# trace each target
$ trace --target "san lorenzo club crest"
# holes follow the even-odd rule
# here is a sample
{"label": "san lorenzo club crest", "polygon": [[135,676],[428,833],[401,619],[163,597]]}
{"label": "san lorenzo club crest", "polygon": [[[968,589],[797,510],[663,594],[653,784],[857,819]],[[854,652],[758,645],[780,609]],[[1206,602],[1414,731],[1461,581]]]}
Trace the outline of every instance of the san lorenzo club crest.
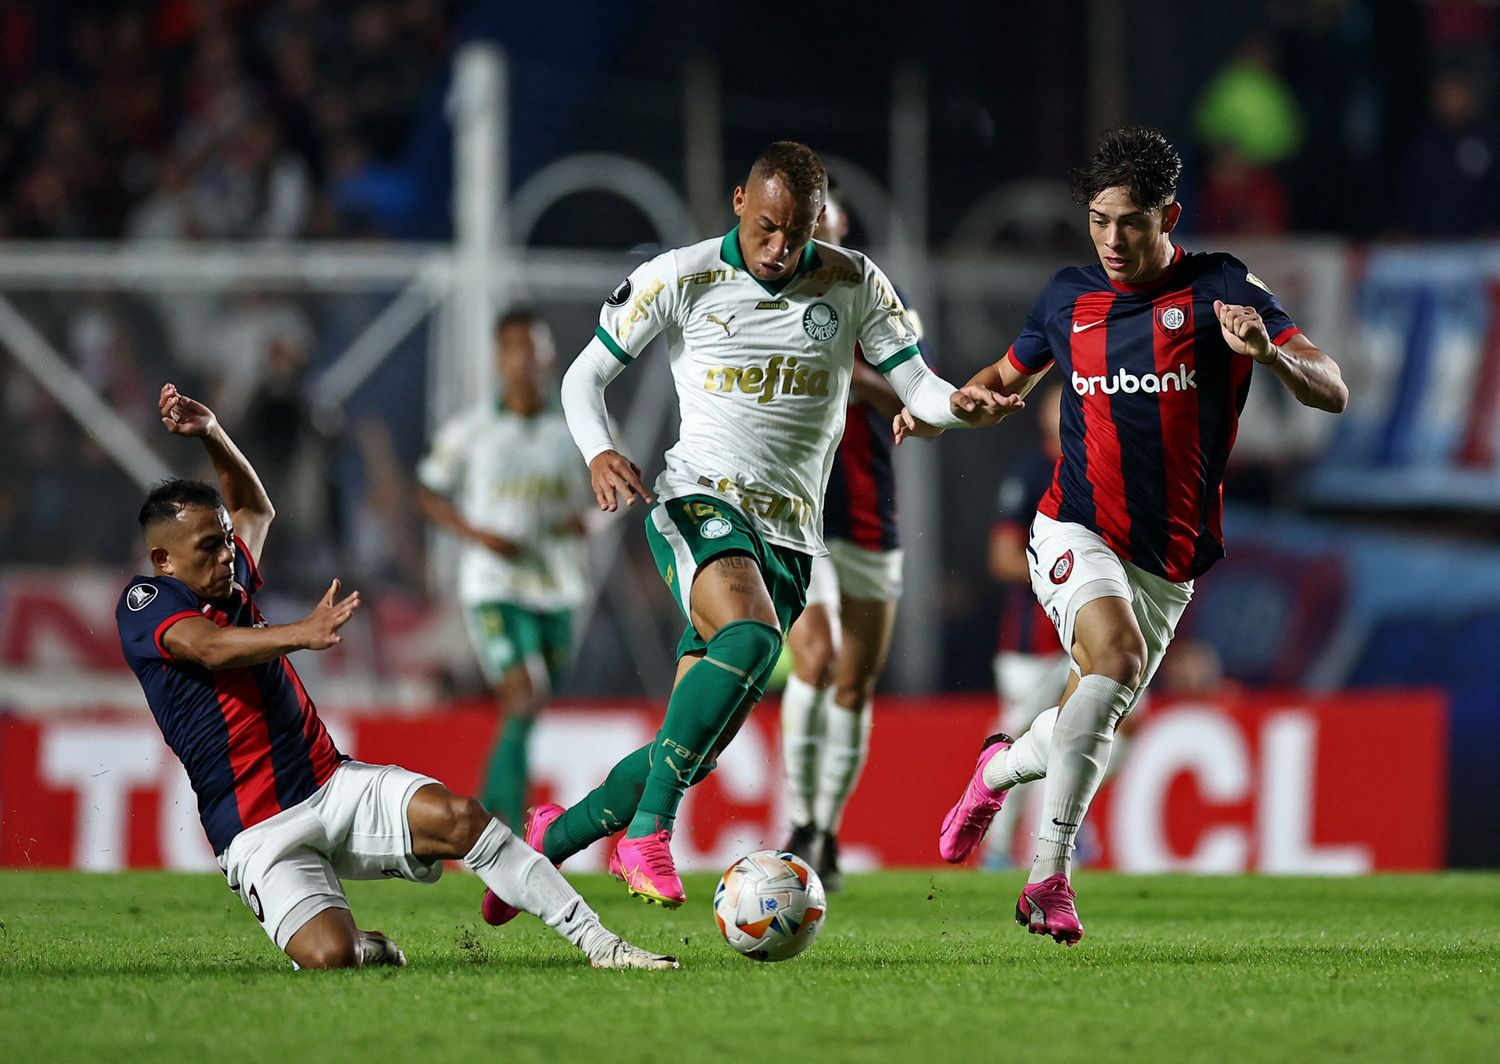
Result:
{"label": "san lorenzo club crest", "polygon": [[1055,561],[1049,573],[1049,578],[1053,584],[1058,585],[1065,583],[1071,574],[1074,563],[1074,556],[1073,551],[1069,549]]}
{"label": "san lorenzo club crest", "polygon": [[1160,327],[1168,336],[1175,337],[1183,330],[1187,322],[1187,315],[1183,307],[1176,305],[1170,305],[1159,310],[1157,314],[1157,320]]}
{"label": "san lorenzo club crest", "polygon": [[839,318],[834,308],[827,303],[820,302],[812,304],[805,312],[803,319],[804,330],[810,338],[819,341],[828,341],[836,335],[839,327]]}
{"label": "san lorenzo club crest", "polygon": [[148,584],[139,584],[130,588],[126,597],[126,603],[129,610],[137,613],[151,603],[158,594],[158,590],[156,586]]}

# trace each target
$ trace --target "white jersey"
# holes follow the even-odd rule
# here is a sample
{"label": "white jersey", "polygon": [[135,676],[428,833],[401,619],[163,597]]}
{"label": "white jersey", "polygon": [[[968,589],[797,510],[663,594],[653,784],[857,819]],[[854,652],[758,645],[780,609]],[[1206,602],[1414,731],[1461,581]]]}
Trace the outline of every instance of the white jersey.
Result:
{"label": "white jersey", "polygon": [[744,265],[735,228],[726,235],[662,254],[635,269],[604,304],[595,336],[626,366],[660,333],[665,334],[681,415],[680,439],[669,449],[654,491],[662,499],[709,493],[743,509],[768,541],[812,555],[826,554],[822,539],[822,505],[836,446],[842,435],[857,343],[867,361],[884,373],[919,355],[916,329],[883,272],[862,253],[814,241],[808,244],[791,278],[779,285],[758,280]]}
{"label": "white jersey", "polygon": [[465,605],[501,600],[538,611],[570,609],[582,602],[586,589],[586,546],[583,537],[568,529],[594,502],[586,470],[580,470],[565,419],[553,409],[526,418],[489,403],[454,417],[441,428],[430,451],[417,470],[422,486],[451,498],[467,522],[514,541],[523,548],[516,559],[503,558],[477,544],[465,542],[460,562],[459,595]]}

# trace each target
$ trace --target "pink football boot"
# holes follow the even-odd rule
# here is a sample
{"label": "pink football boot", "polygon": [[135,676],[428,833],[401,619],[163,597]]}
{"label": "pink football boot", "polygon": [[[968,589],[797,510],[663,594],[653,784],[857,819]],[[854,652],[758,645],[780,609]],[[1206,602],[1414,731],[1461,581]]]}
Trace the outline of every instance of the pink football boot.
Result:
{"label": "pink football boot", "polygon": [[650,903],[659,904],[667,908],[676,908],[686,900],[685,891],[676,870],[670,850],[671,833],[665,829],[640,838],[622,838],[617,845],[611,862],[612,868],[616,865],[626,884],[628,892]]}
{"label": "pink football boot", "polygon": [[974,771],[961,798],[948,812],[940,830],[939,851],[944,860],[950,863],[959,863],[966,859],[982,840],[995,816],[1001,810],[1007,791],[994,791],[983,783],[983,770],[993,758],[1010,747],[1013,741],[1007,734],[996,733],[985,740]]}
{"label": "pink football boot", "polygon": [[[565,811],[563,807],[554,803],[543,803],[528,809],[524,827],[524,837],[527,845],[538,852],[543,853],[543,843],[547,827]],[[505,901],[486,887],[482,900],[481,915],[485,922],[492,926],[500,926],[514,919],[521,910]]]}
{"label": "pink football boot", "polygon": [[1060,873],[1023,888],[1018,900],[1015,915],[1016,921],[1033,934],[1050,935],[1058,942],[1071,947],[1081,940],[1085,931],[1075,908],[1075,894],[1066,876]]}

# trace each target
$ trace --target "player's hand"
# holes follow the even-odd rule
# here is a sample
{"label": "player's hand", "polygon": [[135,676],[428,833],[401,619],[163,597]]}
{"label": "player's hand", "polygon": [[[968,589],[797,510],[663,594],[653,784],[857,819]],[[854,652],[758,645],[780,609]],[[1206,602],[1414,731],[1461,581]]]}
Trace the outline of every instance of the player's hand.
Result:
{"label": "player's hand", "polygon": [[307,649],[320,650],[339,644],[342,640],[338,632],[351,618],[360,605],[360,594],[356,591],[339,600],[340,581],[335,578],[315,609],[301,623],[304,629],[303,644]]}
{"label": "player's hand", "polygon": [[642,482],[640,467],[614,450],[606,450],[595,457],[589,464],[592,487],[601,510],[614,513],[618,508],[618,496],[623,496],[627,507],[634,506],[637,496],[642,502],[649,503],[653,500]]}
{"label": "player's hand", "polygon": [[955,391],[950,398],[950,407],[954,415],[972,426],[987,426],[996,424],[1005,417],[1024,408],[1024,402],[1019,396],[1002,394],[980,385],[969,384]]}
{"label": "player's hand", "polygon": [[1268,363],[1275,360],[1277,350],[1272,343],[1261,316],[1253,307],[1227,304],[1217,299],[1212,306],[1221,326],[1221,332],[1226,343],[1234,353],[1252,356],[1257,362]]}
{"label": "player's hand", "polygon": [[482,529],[474,529],[472,535],[473,540],[493,553],[503,558],[514,559],[522,553],[521,545],[514,541],[492,532]]}
{"label": "player's hand", "polygon": [[904,407],[894,416],[892,425],[895,446],[899,446],[907,437],[932,438],[941,435],[944,430],[933,426],[915,417]]}
{"label": "player's hand", "polygon": [[208,435],[217,424],[216,416],[205,404],[181,394],[173,383],[166,383],[162,387],[159,397],[159,408],[162,422],[169,432],[189,437],[203,437]]}

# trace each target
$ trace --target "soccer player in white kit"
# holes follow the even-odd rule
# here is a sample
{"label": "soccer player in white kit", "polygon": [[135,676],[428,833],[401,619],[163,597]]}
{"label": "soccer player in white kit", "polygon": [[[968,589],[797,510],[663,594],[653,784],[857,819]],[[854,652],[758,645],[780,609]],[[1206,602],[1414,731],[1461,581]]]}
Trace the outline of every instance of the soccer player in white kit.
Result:
{"label": "soccer player in white kit", "polygon": [[606,301],[594,336],[564,376],[562,394],[569,427],[588,465],[600,509],[652,502],[637,465],[619,451],[610,429],[603,390],[659,334],[665,334],[681,416],[680,440],[667,451],[645,528],[661,575],[689,622],[680,644],[676,681],[662,728],[651,743],[625,756],[600,786],[569,809],[539,806],[528,816],[526,834],[554,863],[624,828],[609,865],[633,895],[674,908],[686,899],[669,847],[675,814],[685,788],[704,777],[760,696],[782,648],[783,637],[803,607],[811,559],[822,554],[821,508],[834,450],[843,429],[856,342],[868,363],[887,377],[909,407],[948,427],[991,424],[1021,403],[981,388],[960,390],[933,374],[923,361],[906,311],[882,272],[865,255],[812,240],[826,200],[826,170],[809,147],[780,141],[765,148],[732,198],[739,224],[725,235],[665,253],[636,268]]}
{"label": "soccer player in white kit", "polygon": [[547,325],[530,310],[516,309],[502,316],[496,327],[496,362],[501,388],[498,399],[488,399],[446,421],[418,470],[420,507],[426,519],[465,541],[458,576],[460,602],[482,672],[496,698],[502,719],[479,796],[484,805],[511,826],[521,825],[528,781],[527,750],[531,728],[569,666],[572,643],[572,613],[586,593],[586,547],[583,515],[594,501],[586,473],[578,467],[563,412],[549,400],[548,381],[555,351]]}

